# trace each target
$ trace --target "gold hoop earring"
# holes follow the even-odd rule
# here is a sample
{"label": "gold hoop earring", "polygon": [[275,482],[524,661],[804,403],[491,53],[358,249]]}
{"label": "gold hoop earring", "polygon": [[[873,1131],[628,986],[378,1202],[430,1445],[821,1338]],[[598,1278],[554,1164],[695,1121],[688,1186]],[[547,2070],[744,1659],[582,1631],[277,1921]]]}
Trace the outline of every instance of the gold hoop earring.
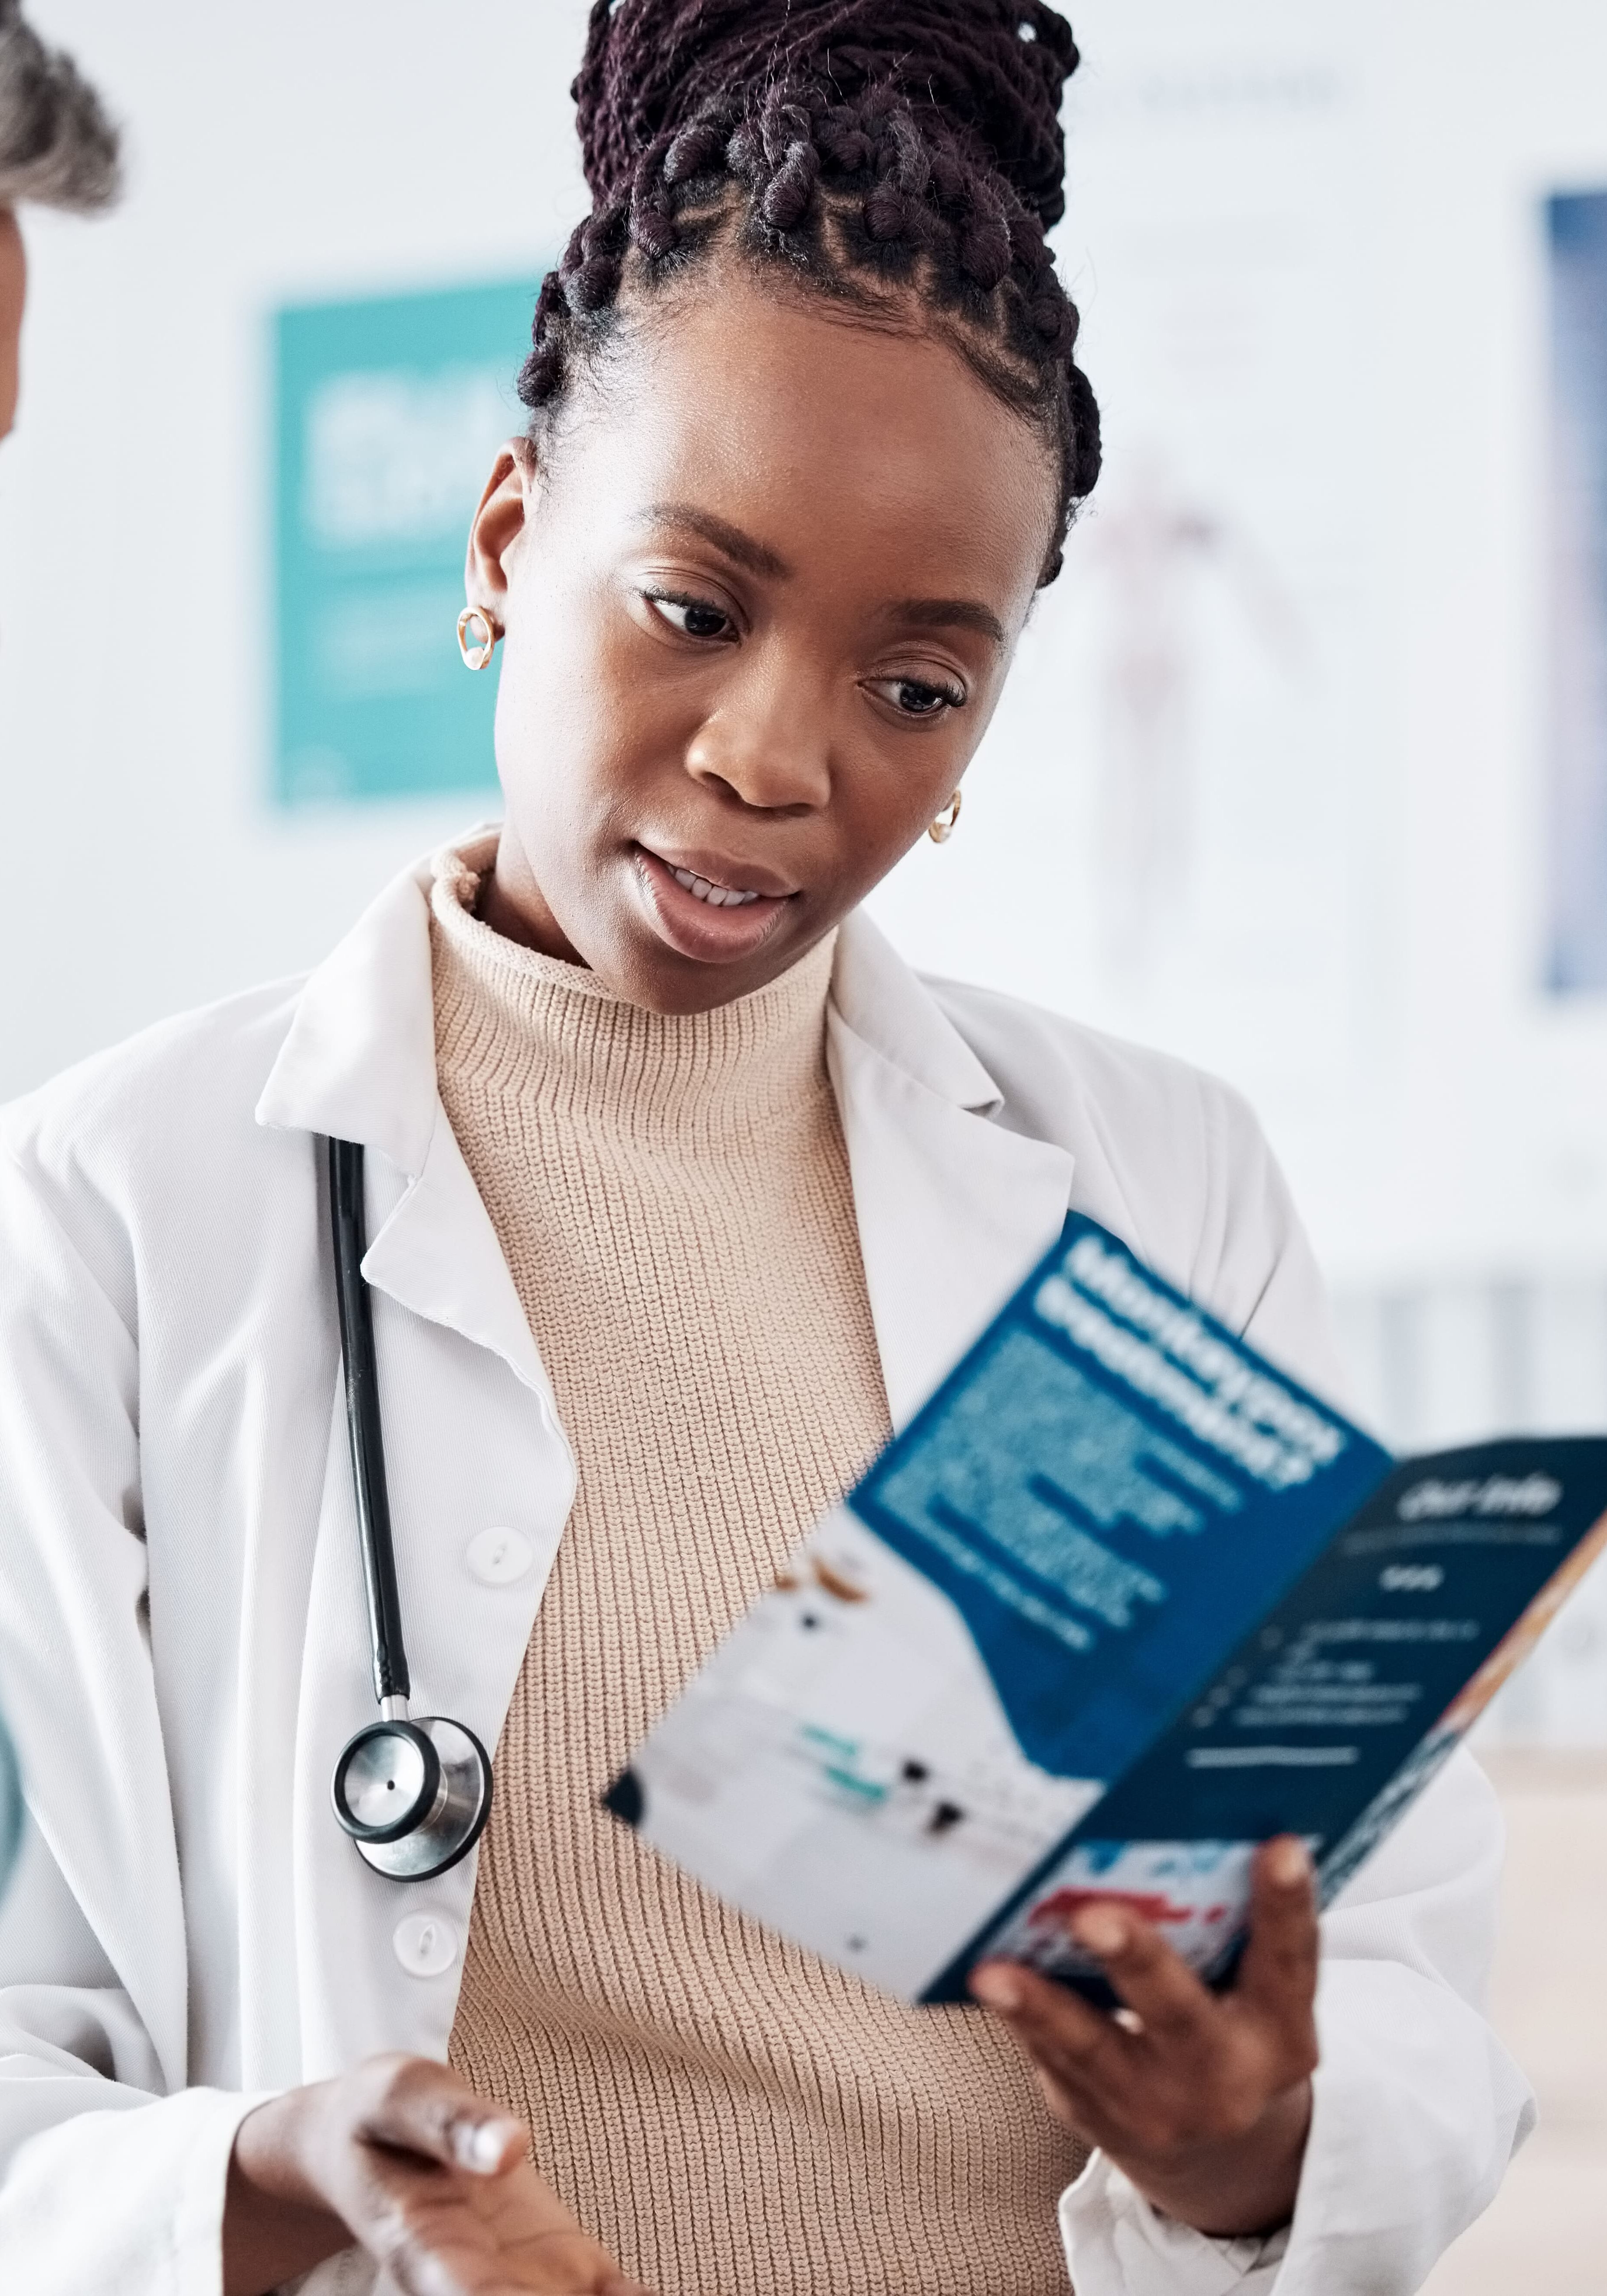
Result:
{"label": "gold hoop earring", "polygon": [[[458,616],[456,627],[457,640],[464,664],[472,671],[483,670],[489,666],[497,641],[503,633],[495,620],[484,609],[469,605]],[[470,625],[480,624],[486,634],[483,640],[470,637]]]}
{"label": "gold hoop earring", "polygon": [[931,841],[939,844],[947,840],[953,833],[960,816],[962,801],[962,792],[956,790],[952,798],[945,815],[939,816],[929,824],[927,833]]}

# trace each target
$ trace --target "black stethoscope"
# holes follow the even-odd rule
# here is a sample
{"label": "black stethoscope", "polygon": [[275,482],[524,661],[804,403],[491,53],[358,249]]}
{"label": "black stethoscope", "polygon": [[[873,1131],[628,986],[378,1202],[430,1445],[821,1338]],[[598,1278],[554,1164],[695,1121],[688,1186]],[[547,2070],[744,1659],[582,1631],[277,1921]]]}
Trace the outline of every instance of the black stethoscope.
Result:
{"label": "black stethoscope", "polygon": [[489,1814],[493,1783],[490,1759],[473,1731],[441,1716],[414,1718],[408,1712],[410,1679],[404,1645],[385,1471],[371,1301],[361,1266],[365,1249],[363,1146],[331,1138],[328,1146],[331,1220],[348,1423],[371,1640],[373,1683],[381,1716],[349,1739],[335,1765],[332,1793],[336,1817],[371,1868],[398,1882],[428,1881],[455,1865],[474,1846]]}

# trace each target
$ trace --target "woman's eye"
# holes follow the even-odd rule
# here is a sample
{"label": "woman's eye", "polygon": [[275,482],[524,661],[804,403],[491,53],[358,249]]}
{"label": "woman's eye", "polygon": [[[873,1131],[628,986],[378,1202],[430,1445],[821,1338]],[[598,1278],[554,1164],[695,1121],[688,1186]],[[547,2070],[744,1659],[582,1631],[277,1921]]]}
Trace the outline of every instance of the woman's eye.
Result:
{"label": "woman's eye", "polygon": [[647,592],[648,600],[655,612],[685,635],[699,640],[723,637],[732,630],[731,618],[722,610],[702,600]]}
{"label": "woman's eye", "polygon": [[890,703],[899,714],[916,718],[931,718],[963,705],[966,696],[959,688],[905,676],[870,681],[870,690]]}

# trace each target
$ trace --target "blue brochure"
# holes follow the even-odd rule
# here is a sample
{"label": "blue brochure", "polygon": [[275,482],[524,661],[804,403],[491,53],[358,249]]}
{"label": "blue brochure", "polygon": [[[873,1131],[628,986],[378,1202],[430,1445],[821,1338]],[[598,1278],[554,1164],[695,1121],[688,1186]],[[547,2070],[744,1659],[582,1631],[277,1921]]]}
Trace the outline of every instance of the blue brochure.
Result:
{"label": "blue brochure", "polygon": [[1099,1969],[1075,1947],[1068,1920],[1088,1899],[1119,1898],[1144,1914],[1209,1982],[1227,1979],[1240,1950],[1254,1848],[1274,1833],[1298,1833],[1311,1845],[1326,1903],[1421,1790],[1607,1539],[1607,1437],[1510,1439],[1398,1465],[1366,1435],[1145,1268],[1107,1231],[1073,1214],[1059,1241],[907,1428],[894,1439],[665,1715],[606,1796],[610,1808],[719,1895],[809,1948],[909,2000],[959,2000],[975,1960],[1004,1952],[1108,2000]]}

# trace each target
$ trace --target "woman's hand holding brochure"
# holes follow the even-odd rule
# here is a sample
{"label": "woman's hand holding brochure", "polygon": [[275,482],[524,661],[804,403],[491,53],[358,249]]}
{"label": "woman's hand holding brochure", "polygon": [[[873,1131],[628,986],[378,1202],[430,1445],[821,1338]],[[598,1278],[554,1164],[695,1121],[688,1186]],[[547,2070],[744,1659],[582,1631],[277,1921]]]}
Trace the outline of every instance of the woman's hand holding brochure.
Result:
{"label": "woman's hand holding brochure", "polygon": [[1318,1963],[1317,1913],[1311,1864],[1300,1842],[1284,1836],[1259,1852],[1253,1876],[1249,1940],[1231,1989],[1215,1994],[1206,1988],[1150,1923],[1117,1903],[1093,1903],[1072,1917],[1076,1942],[1099,1963],[1124,2006],[1114,2017],[1020,1963],[987,1961],[972,1976],[972,1995],[1005,2021],[1031,2061],[1050,2111],[1092,2146],[1101,2149],[1156,2207],[1199,2230],[1219,2237],[1267,2232],[1287,2221],[1293,2209],[1311,2112],[1310,2077],[1318,2059],[1314,2009]]}

